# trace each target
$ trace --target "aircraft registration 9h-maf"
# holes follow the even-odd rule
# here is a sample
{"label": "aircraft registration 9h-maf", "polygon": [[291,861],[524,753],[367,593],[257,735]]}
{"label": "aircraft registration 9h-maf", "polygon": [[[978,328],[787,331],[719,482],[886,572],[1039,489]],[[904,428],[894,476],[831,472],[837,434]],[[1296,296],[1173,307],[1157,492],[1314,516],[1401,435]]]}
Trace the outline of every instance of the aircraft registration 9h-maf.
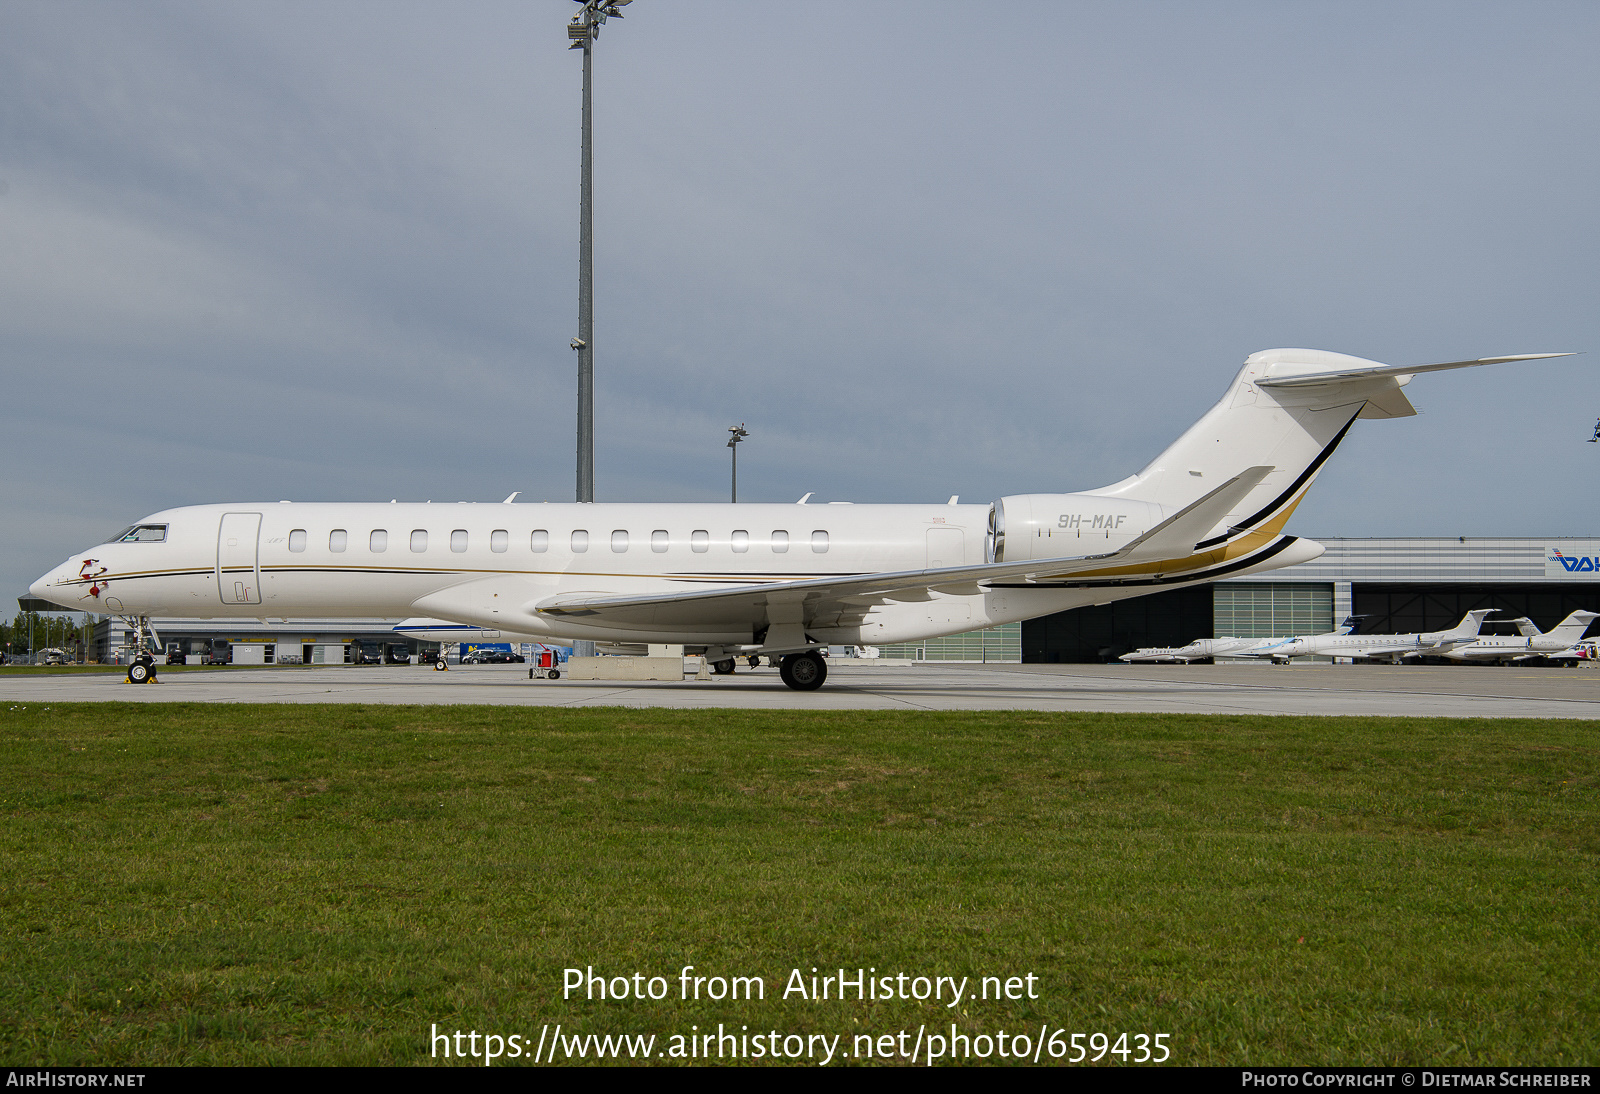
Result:
{"label": "aircraft registration 9h-maf", "polygon": [[1142,471],[1110,486],[1078,493],[1012,495],[986,505],[948,505],[236,503],[180,507],[156,513],[50,571],[31,587],[32,594],[69,609],[117,614],[144,630],[150,618],[427,617],[531,638],[681,645],[728,672],[737,656],[761,655],[778,661],[784,683],[800,691],[821,687],[828,668],[819,650],[831,644],[881,644],[914,641],[1306,562],[1323,553],[1321,545],[1281,531],[1321,468],[1357,418],[1394,418],[1416,413],[1402,390],[1417,373],[1559,356],[1543,353],[1398,367],[1321,350],[1279,349],[1251,354],[1220,401]]}

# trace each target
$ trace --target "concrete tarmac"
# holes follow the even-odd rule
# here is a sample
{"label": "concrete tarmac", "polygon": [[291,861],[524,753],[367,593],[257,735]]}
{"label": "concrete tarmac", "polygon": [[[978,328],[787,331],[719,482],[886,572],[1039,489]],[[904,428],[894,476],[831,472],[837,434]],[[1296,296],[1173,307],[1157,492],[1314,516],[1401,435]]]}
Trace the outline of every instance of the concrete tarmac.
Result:
{"label": "concrete tarmac", "polygon": [[1593,667],[1381,666],[1315,664],[1286,666],[884,664],[867,661],[833,661],[824,688],[805,694],[783,687],[775,669],[746,670],[707,681],[640,683],[529,680],[524,666],[466,665],[441,673],[424,666],[296,666],[160,672],[158,684],[130,685],[121,674],[92,672],[36,675],[0,671],[0,702],[132,701],[136,702],[450,704],[822,710],[850,709],[1106,711],[1222,714],[1600,718],[1600,671]]}

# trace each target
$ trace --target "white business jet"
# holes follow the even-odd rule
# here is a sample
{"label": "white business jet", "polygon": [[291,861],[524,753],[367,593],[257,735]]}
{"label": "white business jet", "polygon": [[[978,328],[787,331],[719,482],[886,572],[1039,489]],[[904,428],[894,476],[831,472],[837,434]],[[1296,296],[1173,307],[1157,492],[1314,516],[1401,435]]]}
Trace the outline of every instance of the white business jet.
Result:
{"label": "white business jet", "polygon": [[1163,647],[1141,648],[1120,656],[1119,660],[1131,663],[1189,663],[1193,661],[1233,655],[1268,640],[1234,637],[1220,637],[1211,639],[1199,639],[1182,647]]}
{"label": "white business jet", "polygon": [[[1298,639],[1279,637],[1258,638],[1220,637],[1211,639],[1198,639],[1183,647],[1169,648],[1145,648],[1123,655],[1118,659],[1128,662],[1173,662],[1188,663],[1194,660],[1251,656],[1258,650],[1273,648]],[[1328,635],[1309,636],[1312,640],[1328,637],[1348,635],[1354,628],[1355,616]]]}
{"label": "white business jet", "polygon": [[51,570],[31,586],[32,594],[71,609],[113,613],[130,619],[142,641],[150,617],[423,617],[537,639],[676,644],[719,665],[752,654],[778,660],[783,682],[799,691],[821,687],[828,668],[819,650],[831,644],[880,645],[946,635],[1308,561],[1323,553],[1322,545],[1281,533],[1286,521],[1355,419],[1404,417],[1416,413],[1402,389],[1416,373],[1564,355],[1536,354],[1398,367],[1313,349],[1278,349],[1251,354],[1218,403],[1141,472],[1109,486],[1080,493],[1012,495],[986,505],[949,505],[236,503],[182,507],[156,513]]}
{"label": "white business jet", "polygon": [[1445,656],[1453,649],[1477,640],[1482,622],[1494,609],[1471,610],[1455,628],[1446,631],[1394,634],[1351,635],[1342,630],[1324,634],[1265,641],[1261,645],[1232,654],[1233,656],[1268,658],[1281,665],[1298,656],[1315,656],[1387,660],[1397,662],[1403,658],[1425,656]]}
{"label": "white business jet", "polygon": [[1508,662],[1537,657],[1547,657],[1555,659],[1581,659],[1577,647],[1591,623],[1600,617],[1600,613],[1578,610],[1572,612],[1548,634],[1541,632],[1531,619],[1523,617],[1513,621],[1519,629],[1520,636],[1483,636],[1471,643],[1458,646],[1442,655],[1455,660]]}

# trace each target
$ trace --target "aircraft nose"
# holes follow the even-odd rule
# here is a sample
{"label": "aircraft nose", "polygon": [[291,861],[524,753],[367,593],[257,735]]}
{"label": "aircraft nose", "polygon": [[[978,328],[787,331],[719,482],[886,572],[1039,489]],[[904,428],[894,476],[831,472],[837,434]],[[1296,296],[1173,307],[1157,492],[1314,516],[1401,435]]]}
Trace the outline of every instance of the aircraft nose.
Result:
{"label": "aircraft nose", "polygon": [[55,586],[72,572],[72,565],[69,561],[51,570],[30,585],[29,592],[31,596],[57,604],[70,607],[71,603],[62,599],[66,591]]}

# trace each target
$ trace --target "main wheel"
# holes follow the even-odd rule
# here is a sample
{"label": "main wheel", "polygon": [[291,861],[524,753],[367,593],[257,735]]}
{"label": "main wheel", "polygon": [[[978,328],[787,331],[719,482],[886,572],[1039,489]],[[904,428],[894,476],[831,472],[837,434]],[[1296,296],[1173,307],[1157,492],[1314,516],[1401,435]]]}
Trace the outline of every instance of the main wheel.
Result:
{"label": "main wheel", "polygon": [[136,660],[128,667],[127,678],[130,683],[141,684],[148,682],[152,675],[150,666],[146,662]]}
{"label": "main wheel", "polygon": [[712,668],[713,672],[720,675],[729,675],[735,673],[735,663],[733,659],[729,658],[716,661],[713,663]]}
{"label": "main wheel", "polygon": [[782,658],[779,665],[781,678],[786,685],[795,690],[810,691],[820,688],[826,680],[827,672],[826,660],[814,650],[803,653],[787,655]]}

